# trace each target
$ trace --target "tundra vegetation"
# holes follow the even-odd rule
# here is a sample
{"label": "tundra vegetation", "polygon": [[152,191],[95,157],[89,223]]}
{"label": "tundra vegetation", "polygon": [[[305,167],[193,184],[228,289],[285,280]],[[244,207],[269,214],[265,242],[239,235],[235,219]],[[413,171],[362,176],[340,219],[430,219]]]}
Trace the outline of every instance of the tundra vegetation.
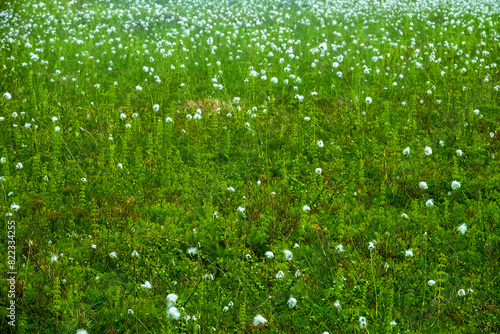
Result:
{"label": "tundra vegetation", "polygon": [[[43,1],[13,0],[0,2],[0,204],[4,227],[0,249],[7,255],[9,221],[15,221],[15,328],[6,323],[9,284],[1,284],[0,332],[39,333],[500,333],[500,72],[500,4],[497,0],[414,1],[336,0],[240,0],[77,0]],[[6,255],[0,264],[1,273],[11,272]]]}

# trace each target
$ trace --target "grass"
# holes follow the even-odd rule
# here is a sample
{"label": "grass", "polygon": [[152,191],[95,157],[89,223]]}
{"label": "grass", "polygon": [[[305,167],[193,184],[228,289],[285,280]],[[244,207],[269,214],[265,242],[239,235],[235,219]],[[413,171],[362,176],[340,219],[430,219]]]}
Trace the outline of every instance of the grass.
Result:
{"label": "grass", "polygon": [[[235,333],[499,333],[500,176],[498,36],[500,8],[494,1],[481,0],[439,4],[423,0],[395,3],[344,1],[201,1],[155,2],[63,0],[42,5],[24,1],[1,4],[0,72],[0,170],[1,204],[5,217],[1,250],[16,256],[0,262],[1,272],[17,272],[15,284],[2,286],[2,332],[31,333]],[[7,305],[15,300],[15,328],[9,322]]]}

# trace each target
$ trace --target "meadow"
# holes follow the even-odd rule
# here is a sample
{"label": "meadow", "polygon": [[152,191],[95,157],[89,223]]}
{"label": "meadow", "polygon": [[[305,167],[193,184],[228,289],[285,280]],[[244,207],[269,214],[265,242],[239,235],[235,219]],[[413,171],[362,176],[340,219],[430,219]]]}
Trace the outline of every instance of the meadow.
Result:
{"label": "meadow", "polygon": [[7,283],[0,286],[0,333],[319,333],[500,333],[500,71],[500,2],[493,0],[317,0],[76,0],[44,1],[12,0],[0,2],[0,210],[2,217],[0,273]]}

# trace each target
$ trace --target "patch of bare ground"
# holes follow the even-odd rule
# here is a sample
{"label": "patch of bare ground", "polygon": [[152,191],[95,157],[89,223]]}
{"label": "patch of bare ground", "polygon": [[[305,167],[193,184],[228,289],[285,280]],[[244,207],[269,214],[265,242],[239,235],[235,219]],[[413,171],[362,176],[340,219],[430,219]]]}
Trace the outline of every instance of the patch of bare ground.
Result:
{"label": "patch of bare ground", "polygon": [[209,113],[217,111],[217,109],[221,109],[230,110],[232,109],[232,105],[225,101],[220,101],[219,99],[209,98],[208,99],[198,100],[199,101],[189,100],[185,101],[182,106],[185,109],[195,109],[193,110],[199,109],[203,112],[209,112]]}

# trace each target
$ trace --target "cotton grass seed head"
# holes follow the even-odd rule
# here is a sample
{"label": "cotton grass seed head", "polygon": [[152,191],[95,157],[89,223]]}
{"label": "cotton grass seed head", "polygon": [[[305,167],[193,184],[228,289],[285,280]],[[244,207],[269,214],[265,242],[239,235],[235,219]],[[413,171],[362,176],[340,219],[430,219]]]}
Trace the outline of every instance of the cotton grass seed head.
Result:
{"label": "cotton grass seed head", "polygon": [[462,224],[457,228],[459,232],[461,232],[463,234],[467,231],[467,227],[465,223]]}
{"label": "cotton grass seed head", "polygon": [[166,296],[167,301],[167,307],[169,307],[169,308],[175,305],[176,301],[178,300],[178,296],[176,294],[172,293],[171,293]]}
{"label": "cotton grass seed head", "polygon": [[254,317],[253,325],[255,326],[259,326],[264,324],[268,321],[261,315],[259,314]]}
{"label": "cotton grass seed head", "polygon": [[181,315],[179,310],[175,307],[170,307],[167,312],[167,317],[175,320],[179,320],[180,316]]}
{"label": "cotton grass seed head", "polygon": [[362,329],[366,328],[367,324],[367,321],[365,317],[360,317],[359,319],[359,323],[360,329]]}

